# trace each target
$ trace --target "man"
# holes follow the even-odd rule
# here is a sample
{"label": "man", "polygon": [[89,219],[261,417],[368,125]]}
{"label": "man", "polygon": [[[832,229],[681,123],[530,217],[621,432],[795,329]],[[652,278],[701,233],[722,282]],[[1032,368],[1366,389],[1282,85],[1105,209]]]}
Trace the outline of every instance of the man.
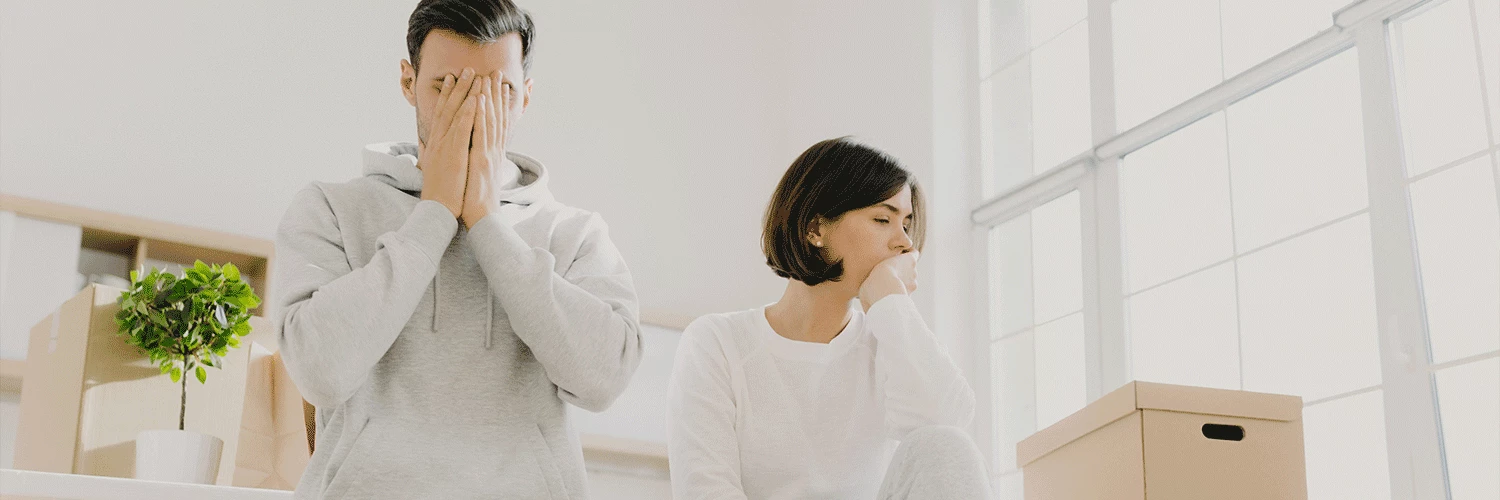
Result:
{"label": "man", "polygon": [[410,61],[401,61],[401,92],[416,109],[419,143],[371,144],[364,153],[364,176],[344,183],[315,183],[296,195],[278,230],[277,247],[281,321],[280,346],[293,379],[318,412],[316,449],[297,489],[297,498],[587,498],[581,447],[567,420],[563,402],[601,412],[622,392],[641,359],[638,307],[630,275],[599,216],[555,202],[547,188],[547,170],[533,158],[507,151],[506,145],[529,102],[533,82],[527,75],[534,30],[530,16],[508,0],[421,0],[410,19],[407,38]]}

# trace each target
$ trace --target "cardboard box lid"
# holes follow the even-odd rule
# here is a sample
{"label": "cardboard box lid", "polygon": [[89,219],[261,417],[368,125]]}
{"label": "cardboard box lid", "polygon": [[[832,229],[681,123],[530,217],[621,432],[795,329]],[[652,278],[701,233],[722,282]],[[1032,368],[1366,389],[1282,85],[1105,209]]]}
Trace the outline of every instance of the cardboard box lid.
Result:
{"label": "cardboard box lid", "polygon": [[1134,381],[1102,397],[1077,412],[1021,441],[1017,446],[1017,463],[1024,466],[1075,440],[1138,410],[1153,410],[1225,416],[1287,422],[1301,420],[1302,404],[1301,397],[1282,395]]}

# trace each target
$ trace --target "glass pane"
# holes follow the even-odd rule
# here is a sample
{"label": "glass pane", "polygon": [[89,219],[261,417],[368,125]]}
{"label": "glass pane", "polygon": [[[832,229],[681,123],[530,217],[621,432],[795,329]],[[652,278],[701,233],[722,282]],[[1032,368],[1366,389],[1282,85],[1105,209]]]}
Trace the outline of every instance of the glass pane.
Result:
{"label": "glass pane", "polygon": [[1497,206],[1496,191],[1490,157],[1482,157],[1411,184],[1411,200],[1433,361],[1439,363],[1500,349],[1500,210]]}
{"label": "glass pane", "polygon": [[1382,390],[1378,390],[1306,407],[1303,414],[1307,465],[1308,499],[1313,500],[1352,499],[1366,500],[1390,499],[1389,476]]}
{"label": "glass pane", "polygon": [[1227,149],[1223,114],[1215,114],[1126,156],[1121,163],[1120,176],[1123,234],[1127,263],[1127,290],[1132,292],[1185,274],[1234,255]]}
{"label": "glass pane", "polygon": [[1082,236],[1079,193],[1074,191],[1049,202],[1033,210],[1031,215],[1033,246],[1032,250],[1035,317],[1037,323],[1045,322],[1082,309]]}
{"label": "glass pane", "polygon": [[995,498],[998,500],[1024,500],[1023,479],[1023,471],[1016,471],[1016,472],[1003,475],[996,479],[994,486]]}
{"label": "glass pane", "polygon": [[1353,48],[1231,106],[1227,112],[1237,248],[1243,252],[1367,207],[1366,168],[1360,92],[1356,54]]}
{"label": "glass pane", "polygon": [[1464,0],[1448,0],[1410,18],[1393,23],[1395,33],[1393,50],[1397,57],[1396,77],[1399,106],[1409,174],[1416,175],[1484,149],[1487,145],[1481,95],[1481,82],[1473,28],[1468,2]]}
{"label": "glass pane", "polygon": [[1220,0],[1223,17],[1223,45],[1226,77],[1233,76],[1333,26],[1332,14],[1353,0]]}
{"label": "glass pane", "polygon": [[1084,19],[1087,14],[1087,0],[1027,0],[1027,6],[1029,13],[1030,37],[1032,46],[1036,48]]}
{"label": "glass pane", "polygon": [[1500,145],[1500,1],[1471,0],[1474,9],[1483,64],[1483,73],[1485,77],[1490,116],[1491,130],[1495,144]]}
{"label": "glass pane", "polygon": [[1029,178],[1033,172],[1031,141],[1031,102],[1029,64],[1024,59],[991,77],[983,87],[986,93],[981,97],[988,99],[985,122],[988,126],[989,142],[983,181],[984,196],[988,198]]}
{"label": "glass pane", "polygon": [[[986,30],[989,42],[989,60],[987,68],[991,72],[1013,63],[1031,49],[1026,32],[1023,0],[982,0],[981,4],[988,5],[988,25],[982,26],[981,30]],[[980,76],[989,76],[987,72]]]}
{"label": "glass pane", "polygon": [[1455,500],[1500,498],[1500,357],[1440,370],[1436,373],[1448,476],[1452,495]]}
{"label": "glass pane", "polygon": [[1037,327],[1035,331],[1036,393],[1036,428],[1042,430],[1085,406],[1087,394],[1084,342],[1084,327],[1081,313],[1077,313]]}
{"label": "glass pane", "polygon": [[1197,0],[1118,0],[1112,4],[1115,70],[1117,130],[1127,130],[1221,82],[1223,78],[1221,59],[1218,2]]}
{"label": "glass pane", "polygon": [[1239,262],[1239,290],[1244,390],[1297,395],[1310,401],[1381,384],[1379,348],[1377,337],[1370,233],[1367,216],[1361,215],[1241,258]]}
{"label": "glass pane", "polygon": [[997,470],[1003,472],[1017,468],[1014,445],[1036,431],[1036,375],[1034,359],[1035,346],[1033,332],[1026,332],[993,343],[991,353],[991,368],[995,391],[993,402],[997,445],[994,461]]}
{"label": "glass pane", "polygon": [[1023,215],[990,229],[989,238],[992,306],[991,311],[991,334],[996,337],[1032,327],[1032,308],[1030,215]]}
{"label": "glass pane", "polygon": [[1084,21],[1034,51],[1031,57],[1033,100],[1032,104],[1034,171],[1041,172],[1060,164],[1082,152],[1092,145],[1088,62],[1087,25]]}
{"label": "glass pane", "polygon": [[1127,308],[1133,379],[1139,380],[1236,390],[1240,390],[1239,336],[1236,315],[1235,278],[1233,264],[1224,264],[1127,298]]}

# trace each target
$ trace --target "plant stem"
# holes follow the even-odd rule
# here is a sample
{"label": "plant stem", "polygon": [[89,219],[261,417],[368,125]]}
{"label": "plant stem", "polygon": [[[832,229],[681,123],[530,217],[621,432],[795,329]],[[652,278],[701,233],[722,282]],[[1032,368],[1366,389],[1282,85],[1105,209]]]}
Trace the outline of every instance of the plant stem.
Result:
{"label": "plant stem", "polygon": [[183,357],[184,358],[183,371],[181,378],[181,398],[179,418],[179,430],[185,430],[186,387],[188,375],[186,371],[188,355],[184,354]]}

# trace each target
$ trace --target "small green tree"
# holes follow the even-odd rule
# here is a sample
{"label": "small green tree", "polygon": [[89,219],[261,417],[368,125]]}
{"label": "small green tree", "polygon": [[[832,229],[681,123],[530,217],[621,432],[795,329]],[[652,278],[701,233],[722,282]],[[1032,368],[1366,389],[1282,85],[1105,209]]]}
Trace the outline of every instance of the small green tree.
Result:
{"label": "small green tree", "polygon": [[192,268],[185,268],[181,277],[154,269],[142,278],[137,271],[131,271],[131,288],[121,294],[118,301],[120,309],[116,316],[119,332],[129,344],[141,348],[164,374],[169,374],[174,383],[180,382],[182,391],[178,430],[185,429],[186,389],[186,372],[192,371],[200,383],[206,382],[205,366],[220,368],[228,349],[238,347],[239,339],[250,332],[250,311],[261,303],[249,285],[242,281],[238,269],[232,264],[210,266],[198,260]]}

